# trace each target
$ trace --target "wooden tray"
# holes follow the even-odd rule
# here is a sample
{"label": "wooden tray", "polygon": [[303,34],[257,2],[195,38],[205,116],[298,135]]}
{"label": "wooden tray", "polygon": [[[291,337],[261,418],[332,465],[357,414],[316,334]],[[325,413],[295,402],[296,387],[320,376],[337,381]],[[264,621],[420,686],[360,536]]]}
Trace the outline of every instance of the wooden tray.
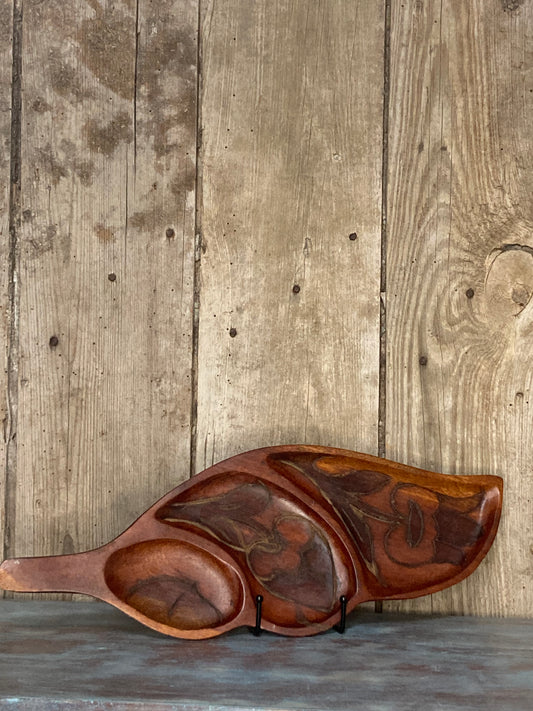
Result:
{"label": "wooden tray", "polygon": [[211,467],[167,494],[116,539],[99,549],[75,555],[11,559],[0,565],[0,588],[22,592],[80,592],[104,600],[152,628],[172,636],[196,639],[214,636],[241,625],[255,625],[257,596],[262,596],[262,629],[297,637],[315,634],[339,623],[342,596],[347,612],[363,601],[408,598],[435,592],[462,580],[478,566],[494,540],[501,512],[503,481],[497,476],[457,476],[437,474],[351,451],[314,446],[300,445],[265,448],[241,454]]}

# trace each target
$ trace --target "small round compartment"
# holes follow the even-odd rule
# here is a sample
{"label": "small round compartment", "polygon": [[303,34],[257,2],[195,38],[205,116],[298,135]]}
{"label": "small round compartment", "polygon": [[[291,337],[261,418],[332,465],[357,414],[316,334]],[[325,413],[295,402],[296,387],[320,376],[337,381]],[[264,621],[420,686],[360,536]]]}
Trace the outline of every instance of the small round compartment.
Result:
{"label": "small round compartment", "polygon": [[106,582],[112,592],[122,601],[149,619],[161,624],[180,630],[199,630],[219,627],[228,623],[241,611],[243,600],[243,590],[239,578],[231,568],[216,557],[202,549],[187,542],[161,539],[143,542],[117,551],[111,555],[106,564],[104,573]]}

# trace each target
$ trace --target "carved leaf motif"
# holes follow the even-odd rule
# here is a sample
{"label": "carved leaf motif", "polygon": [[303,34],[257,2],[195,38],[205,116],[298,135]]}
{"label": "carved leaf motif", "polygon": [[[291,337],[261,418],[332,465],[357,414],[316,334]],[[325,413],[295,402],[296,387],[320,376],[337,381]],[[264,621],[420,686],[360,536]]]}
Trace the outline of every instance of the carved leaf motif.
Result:
{"label": "carved leaf motif", "polygon": [[258,542],[249,552],[248,563],[256,578],[274,595],[319,610],[330,611],[336,599],[334,565],[329,544],[312,523],[302,517],[291,515],[281,517],[276,520],[271,536],[266,540]]}
{"label": "carved leaf motif", "polygon": [[[374,556],[372,534],[367,522],[365,521],[364,516],[356,507],[352,506],[351,507],[342,505],[340,512],[344,519],[347,527],[359,551],[365,560],[371,564],[374,560]],[[348,509],[351,509],[351,515],[346,516],[344,515]]]}
{"label": "carved leaf motif", "polygon": [[240,550],[246,550],[257,540],[268,535],[268,528],[258,520],[258,516],[270,505],[271,496],[268,489],[262,482],[240,485],[223,494],[210,497],[203,497],[193,501],[177,501],[169,504],[157,512],[158,518],[169,523],[189,522],[197,525],[209,531],[220,540]]}
{"label": "carved leaf motif", "polygon": [[250,572],[267,590],[278,597],[322,611],[330,611],[336,600],[334,563],[330,547],[325,537],[312,522],[303,515],[283,513],[294,510],[294,504],[288,505],[284,498],[277,495],[263,482],[243,483],[221,494],[206,496],[190,501],[174,501],[156,512],[159,519],[172,524],[186,523],[196,525],[219,540],[244,553]]}
{"label": "carved leaf motif", "polygon": [[[364,565],[384,587],[388,584],[382,571],[386,562],[378,563],[380,550],[395,564],[413,569],[429,564],[442,563],[462,566],[466,559],[466,552],[483,534],[475,516],[483,499],[483,491],[463,498],[434,493],[423,487],[398,481],[381,471],[357,469],[351,457],[333,455],[317,456],[313,453],[296,453],[271,458],[272,467],[290,478],[292,472],[298,472],[314,482],[326,499],[331,503],[350,535]],[[381,502],[376,504],[375,494],[380,494]]]}
{"label": "carved leaf motif", "polygon": [[435,554],[435,562],[451,563],[455,565],[463,565],[465,558],[465,551],[471,547],[483,534],[483,528],[480,522],[471,516],[477,511],[479,516],[479,509],[482,499],[480,495],[462,498],[455,498],[447,496],[439,495],[439,507],[433,516],[438,530]]}
{"label": "carved leaf motif", "polygon": [[391,495],[391,505],[398,516],[387,532],[384,541],[385,550],[390,559],[401,565],[413,568],[434,563],[450,564],[456,566],[464,565],[467,552],[482,534],[482,527],[474,517],[480,506],[482,499],[479,494],[466,497],[455,497],[435,493],[424,487],[412,484],[397,484]]}
{"label": "carved leaf motif", "polygon": [[390,476],[380,471],[354,469],[346,457],[317,457],[304,454],[295,456],[294,460],[284,459],[273,460],[273,465],[283,472],[285,467],[295,469],[313,481],[333,506],[349,532],[363,561],[370,572],[379,578],[379,572],[375,558],[372,532],[367,520],[368,518],[386,522],[392,522],[395,518],[385,511],[377,508],[364,500],[364,497],[379,492],[391,482]]}

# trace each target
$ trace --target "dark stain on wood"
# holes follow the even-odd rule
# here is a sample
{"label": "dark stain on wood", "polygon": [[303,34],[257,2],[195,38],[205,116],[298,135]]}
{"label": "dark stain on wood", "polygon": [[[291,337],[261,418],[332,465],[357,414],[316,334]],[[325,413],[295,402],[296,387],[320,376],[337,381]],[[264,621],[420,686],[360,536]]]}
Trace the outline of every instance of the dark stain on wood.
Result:
{"label": "dark stain on wood", "polygon": [[95,5],[96,17],[86,19],[82,21],[78,35],[83,61],[101,83],[123,98],[131,101],[134,97],[135,38],[136,34],[135,19],[133,14],[127,15],[117,6],[107,7],[103,9]]}
{"label": "dark stain on wood", "polygon": [[81,159],[76,156],[77,150],[76,146],[70,141],[63,141],[60,146],[58,151],[53,150],[51,144],[47,144],[45,147],[38,150],[38,156],[44,172],[43,179],[48,181],[54,186],[58,184],[62,178],[66,178],[70,175],[74,175],[79,179],[81,184],[86,187],[93,183],[94,165],[93,160]]}
{"label": "dark stain on wood", "polygon": [[32,110],[38,113],[44,113],[52,109],[51,105],[46,102],[42,97],[37,97],[31,105]]}
{"label": "dark stain on wood", "polygon": [[111,242],[115,240],[115,234],[113,230],[109,227],[101,223],[95,224],[95,233],[97,237],[100,242],[105,243]]}
{"label": "dark stain on wood", "polygon": [[46,173],[48,178],[53,185],[57,185],[61,179],[67,177],[68,173],[65,167],[58,159],[50,144],[47,144],[45,147],[38,150],[39,158]]}
{"label": "dark stain on wood", "polygon": [[59,47],[50,48],[49,54],[48,65],[51,86],[56,93],[65,98],[73,98],[77,101],[82,99],[85,93],[82,85],[80,81],[80,75],[76,67],[72,66],[65,60]]}
{"label": "dark stain on wood", "polygon": [[49,225],[42,229],[40,234],[31,237],[28,242],[28,246],[30,249],[28,255],[35,258],[43,255],[52,250],[54,246],[54,239],[57,233],[57,229],[55,225]]}
{"label": "dark stain on wood", "polygon": [[62,546],[62,554],[65,555],[72,554],[75,552],[75,548],[73,539],[68,530],[63,537]]}
{"label": "dark stain on wood", "polygon": [[[197,50],[195,32],[181,28],[173,10],[174,3],[167,1],[158,3],[147,19],[145,36],[141,35],[139,48],[137,98],[147,104],[138,126],[138,130],[153,141],[153,146],[157,159],[171,153],[183,150],[184,146],[194,145],[195,137],[197,88],[196,77]],[[172,77],[172,91],[167,90],[168,77]]]}
{"label": "dark stain on wood", "polygon": [[88,146],[92,152],[102,153],[107,156],[111,156],[122,141],[123,142],[130,143],[133,139],[132,123],[130,115],[127,112],[123,111],[117,114],[108,124],[102,125],[95,119],[88,119],[84,126],[84,132],[86,136]]}
{"label": "dark stain on wood", "polygon": [[523,4],[525,0],[502,0],[502,7],[505,12],[513,12],[519,9]]}
{"label": "dark stain on wood", "polygon": [[175,196],[181,198],[185,197],[184,193],[195,190],[196,177],[194,161],[189,157],[185,155],[179,162],[176,167],[176,172],[170,182],[170,192]]}
{"label": "dark stain on wood", "polygon": [[156,225],[162,225],[162,220],[165,216],[161,214],[160,210],[156,209],[150,209],[152,210],[141,211],[137,211],[130,216],[128,220],[128,227],[139,230],[143,230],[149,227],[153,227]]}
{"label": "dark stain on wood", "polygon": [[25,254],[28,258],[33,259],[38,258],[53,250],[57,247],[60,250],[65,261],[70,258],[71,242],[71,235],[66,232],[60,232],[56,224],[49,224],[41,228],[40,232],[32,234],[30,238],[25,242],[24,249]]}
{"label": "dark stain on wood", "polygon": [[128,228],[132,228],[140,231],[147,230],[155,232],[160,229],[164,231],[166,237],[169,238],[167,230],[169,216],[166,211],[157,206],[156,206],[143,210],[138,210],[131,215],[128,219]]}
{"label": "dark stain on wood", "polygon": [[86,187],[92,184],[93,180],[94,167],[94,163],[90,160],[80,160],[82,161],[77,161],[73,164],[73,168],[74,172],[78,177],[82,185]]}

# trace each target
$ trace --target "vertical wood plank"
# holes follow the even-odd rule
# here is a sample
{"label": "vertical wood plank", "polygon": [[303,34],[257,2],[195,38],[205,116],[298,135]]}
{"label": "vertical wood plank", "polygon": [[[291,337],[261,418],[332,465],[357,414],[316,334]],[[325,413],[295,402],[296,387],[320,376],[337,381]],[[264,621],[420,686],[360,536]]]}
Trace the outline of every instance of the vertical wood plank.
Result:
{"label": "vertical wood plank", "polygon": [[9,380],[8,371],[10,364],[9,357],[10,335],[12,315],[11,306],[11,297],[13,272],[11,254],[10,223],[14,216],[10,213],[11,133],[12,79],[13,57],[12,53],[13,41],[13,0],[0,0],[0,7],[0,394],[0,418],[2,425],[0,441],[0,459],[1,463],[0,484],[0,541],[4,541],[5,526],[7,509],[6,480],[8,444],[11,434],[11,415],[9,397]]}
{"label": "vertical wood plank", "polygon": [[427,599],[391,606],[396,608],[499,615],[530,615],[533,608],[532,504],[533,480],[533,400],[531,360],[533,325],[533,188],[531,115],[533,110],[532,62],[533,4],[500,0],[460,2],[454,0],[394,1],[392,6],[391,81],[389,156],[388,312],[387,455],[398,460],[450,473],[503,475],[505,482],[503,518],[495,546],[477,572],[458,586]]}
{"label": "vertical wood plank", "polygon": [[383,65],[383,8],[381,3],[350,2],[279,2],[232,0],[222,3],[202,2],[202,70],[203,183],[199,337],[197,471],[239,451],[272,444],[304,441],[376,452],[378,404],[381,162]]}
{"label": "vertical wood plank", "polygon": [[9,485],[16,510],[9,555],[75,552],[101,544],[118,533],[161,494],[188,476],[190,443],[192,306],[193,298],[196,122],[197,0],[99,2],[95,0],[29,2],[24,7],[22,202],[18,462]]}

